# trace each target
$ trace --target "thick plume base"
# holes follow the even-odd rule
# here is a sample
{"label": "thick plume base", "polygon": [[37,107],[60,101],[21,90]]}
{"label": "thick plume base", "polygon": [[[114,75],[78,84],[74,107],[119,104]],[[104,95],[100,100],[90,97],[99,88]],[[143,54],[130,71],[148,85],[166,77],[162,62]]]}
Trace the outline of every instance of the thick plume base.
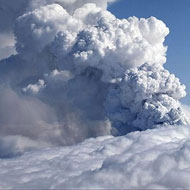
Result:
{"label": "thick plume base", "polygon": [[136,130],[144,130],[153,128],[158,127],[162,125],[185,125],[189,122],[187,118],[181,108],[180,104],[178,100],[186,95],[185,90],[185,86],[180,84],[179,79],[175,78],[174,74],[171,74],[160,65],[155,65],[151,66],[147,64],[145,64],[140,67],[126,70],[124,77],[119,80],[114,82],[109,89],[108,96],[106,102],[106,107],[107,113],[114,126],[114,133],[122,135]]}

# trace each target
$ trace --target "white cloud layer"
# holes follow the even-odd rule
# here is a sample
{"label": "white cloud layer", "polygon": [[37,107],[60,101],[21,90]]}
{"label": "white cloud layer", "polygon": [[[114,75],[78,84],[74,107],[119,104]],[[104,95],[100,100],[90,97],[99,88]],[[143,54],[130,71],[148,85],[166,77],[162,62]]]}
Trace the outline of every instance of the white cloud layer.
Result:
{"label": "white cloud layer", "polygon": [[[80,144],[69,147],[50,149],[28,153],[20,157],[0,161],[0,189],[22,188],[26,189],[30,188],[47,189],[66,189],[71,188],[94,189],[107,188],[116,189],[186,189],[190,188],[189,178],[190,172],[190,143],[189,139],[190,131],[190,126],[172,126],[139,132],[135,132],[122,137],[114,137],[110,136],[100,137],[96,139],[89,139]],[[12,141],[14,144],[14,138],[9,137]],[[22,139],[23,143],[26,140]]]}

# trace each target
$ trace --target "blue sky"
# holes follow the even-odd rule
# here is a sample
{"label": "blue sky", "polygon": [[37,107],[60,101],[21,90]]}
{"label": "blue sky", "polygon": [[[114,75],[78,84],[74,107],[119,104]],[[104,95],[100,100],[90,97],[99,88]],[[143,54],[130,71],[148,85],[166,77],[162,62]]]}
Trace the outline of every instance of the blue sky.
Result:
{"label": "blue sky", "polygon": [[130,16],[134,16],[147,18],[151,16],[154,16],[163,21],[164,21],[169,28],[170,29],[170,33],[166,40],[165,44],[168,46],[167,58],[167,62],[165,66],[170,72],[175,74],[179,78],[182,83],[186,85],[187,89],[187,97],[182,100],[182,102],[190,105],[190,10],[189,12],[190,6],[190,0],[121,0],[109,6],[109,10],[115,15],[119,18],[127,18]]}

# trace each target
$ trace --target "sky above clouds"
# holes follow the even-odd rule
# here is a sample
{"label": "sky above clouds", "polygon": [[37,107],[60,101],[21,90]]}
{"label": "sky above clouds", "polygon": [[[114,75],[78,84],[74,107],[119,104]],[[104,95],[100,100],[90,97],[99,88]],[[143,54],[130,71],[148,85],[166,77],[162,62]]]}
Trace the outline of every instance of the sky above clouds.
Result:
{"label": "sky above clouds", "polygon": [[187,89],[187,96],[183,99],[181,101],[186,104],[190,105],[190,77],[189,73],[190,67],[190,55],[189,51],[190,43],[190,27],[189,23],[190,17],[190,13],[189,9],[190,5],[190,0],[122,0],[110,5],[108,9],[119,18],[127,18],[130,16],[136,16],[140,18],[147,18],[153,15],[157,18],[165,22],[167,26],[168,26],[170,30],[170,34],[166,38],[165,44],[168,46],[167,57],[167,62],[165,66],[170,72],[175,74],[179,78],[182,83],[186,85]]}

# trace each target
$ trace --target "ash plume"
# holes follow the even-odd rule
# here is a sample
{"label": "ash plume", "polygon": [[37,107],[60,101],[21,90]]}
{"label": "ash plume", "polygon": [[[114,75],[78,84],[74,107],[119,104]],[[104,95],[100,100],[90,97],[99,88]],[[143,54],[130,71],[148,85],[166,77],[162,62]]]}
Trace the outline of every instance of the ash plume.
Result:
{"label": "ash plume", "polygon": [[[1,32],[7,31],[14,32],[15,40],[15,47],[17,54],[1,61],[0,68],[0,84],[1,88],[0,99],[0,138],[2,142],[0,153],[10,144],[15,144],[14,148],[10,148],[10,156],[28,150],[43,147],[48,147],[74,144],[82,141],[87,138],[105,135],[122,135],[132,131],[151,129],[163,125],[184,125],[189,122],[180,106],[179,100],[186,95],[185,88],[174,75],[169,73],[164,67],[167,48],[164,44],[165,37],[169,34],[169,30],[163,22],[153,17],[147,19],[132,17],[125,19],[118,19],[106,9],[108,4],[114,0],[74,0],[70,1],[66,0],[40,0],[24,1],[20,0],[18,6],[14,7],[14,2],[10,1],[0,0],[0,4],[3,10],[2,15],[10,14],[7,25],[3,26]],[[11,8],[14,12],[8,12]]]}

